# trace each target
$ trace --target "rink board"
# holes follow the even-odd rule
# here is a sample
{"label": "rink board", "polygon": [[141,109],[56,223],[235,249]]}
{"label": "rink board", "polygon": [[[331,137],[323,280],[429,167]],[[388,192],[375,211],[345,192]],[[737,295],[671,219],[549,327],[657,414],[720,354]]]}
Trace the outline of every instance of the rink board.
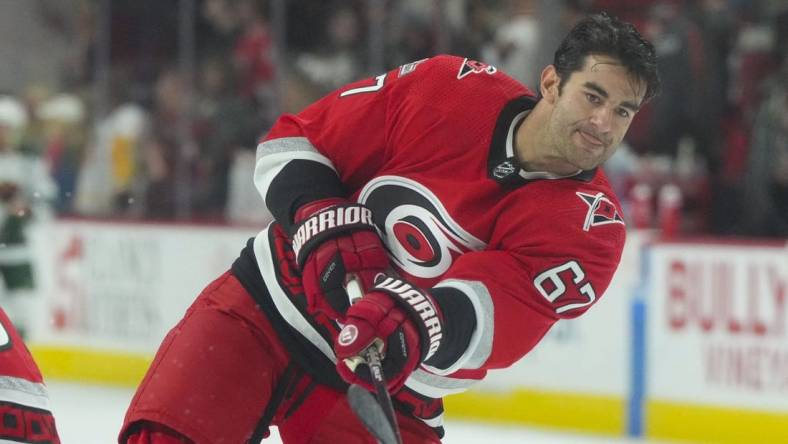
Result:
{"label": "rink board", "polygon": [[725,407],[695,404],[683,402],[649,401],[646,407],[648,414],[647,431],[646,436],[661,439],[727,444],[778,443],[788,443],[788,413],[770,412],[731,407]]}
{"label": "rink board", "polygon": [[[538,346],[511,369],[491,372],[473,391],[446,398],[447,416],[581,430],[592,433],[717,442],[788,442],[788,404],[783,382],[786,343],[785,296],[788,256],[784,245],[740,245],[648,244],[640,234],[630,233],[622,264],[603,299],[580,319],[558,323]],[[230,265],[248,238],[255,234],[252,230],[194,226],[61,221],[34,234],[45,313],[34,332],[31,348],[47,378],[130,386],[138,384],[163,336],[179,319],[201,289]],[[760,367],[740,369],[745,356],[757,356]],[[718,372],[703,367],[705,361],[720,362]],[[632,322],[639,312],[632,307],[641,307],[645,323]],[[703,294],[707,299],[689,299],[692,294]],[[714,300],[715,291],[726,295]],[[698,285],[693,276],[703,276]]]}
{"label": "rink board", "polygon": [[645,405],[645,435],[666,439],[688,439],[718,443],[788,442],[788,250],[785,243],[740,244],[706,241],[693,243],[679,242],[654,244],[647,252],[649,256],[646,374],[648,389]]}
{"label": "rink board", "polygon": [[84,383],[94,383],[124,387],[134,387],[140,382],[152,360],[152,355],[126,353],[105,349],[93,349],[75,346],[33,343],[29,347],[37,362],[42,372],[47,378]]}
{"label": "rink board", "polygon": [[625,434],[626,403],[623,398],[608,396],[547,391],[515,388],[505,393],[484,392],[476,390],[444,398],[447,417],[458,419],[481,420],[493,423],[526,424],[535,426],[567,429],[589,433],[619,436]]}

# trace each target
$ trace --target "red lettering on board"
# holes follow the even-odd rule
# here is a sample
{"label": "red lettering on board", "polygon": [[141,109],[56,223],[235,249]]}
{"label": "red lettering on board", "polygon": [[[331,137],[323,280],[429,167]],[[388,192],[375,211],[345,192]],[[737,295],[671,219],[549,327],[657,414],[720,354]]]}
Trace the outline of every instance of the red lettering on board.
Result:
{"label": "red lettering on board", "polygon": [[705,334],[726,333],[733,336],[780,337],[786,335],[786,317],[788,313],[788,278],[778,265],[761,262],[753,262],[744,264],[723,260],[685,260],[681,258],[672,258],[668,264],[666,280],[666,321],[670,330],[676,332],[694,329]]}

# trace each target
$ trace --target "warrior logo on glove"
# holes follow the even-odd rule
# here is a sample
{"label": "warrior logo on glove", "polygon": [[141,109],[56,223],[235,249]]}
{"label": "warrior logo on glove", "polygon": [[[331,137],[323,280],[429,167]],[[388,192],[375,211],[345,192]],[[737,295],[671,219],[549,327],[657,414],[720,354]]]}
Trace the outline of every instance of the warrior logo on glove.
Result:
{"label": "warrior logo on glove", "polygon": [[334,348],[337,358],[337,371],[346,382],[359,384],[371,390],[372,386],[368,372],[356,372],[356,366],[364,355],[365,350],[371,346],[376,346],[383,356],[382,367],[388,390],[395,392],[399,390],[414,370],[438,351],[443,337],[442,314],[436,302],[427,290],[422,290],[403,280],[391,277],[386,277],[359,299],[347,310],[346,323],[336,340]]}
{"label": "warrior logo on glove", "polygon": [[358,336],[358,328],[353,325],[346,325],[341,331],[338,337],[338,343],[343,346],[347,346],[352,344],[356,340]]}
{"label": "warrior logo on glove", "polygon": [[375,290],[387,290],[390,294],[395,295],[403,301],[407,302],[412,311],[420,318],[422,322],[418,324],[422,332],[426,332],[429,343],[427,351],[422,361],[426,361],[437,351],[440,346],[442,335],[442,329],[440,319],[437,311],[431,300],[418,290],[408,283],[398,279],[388,277],[385,281],[378,283]]}
{"label": "warrior logo on glove", "polygon": [[292,236],[292,244],[296,259],[302,273],[302,282],[307,302],[307,309],[312,313],[320,312],[335,320],[343,323],[345,313],[349,305],[348,296],[344,287],[347,276],[351,274],[356,276],[362,288],[372,288],[375,277],[385,271],[390,265],[387,251],[380,238],[370,209],[362,205],[352,203],[346,200],[333,198],[316,201],[305,205],[297,211],[295,221],[298,225]]}
{"label": "warrior logo on glove", "polygon": [[336,206],[325,209],[313,215],[304,221],[298,228],[292,239],[292,246],[299,263],[303,263],[304,258],[299,256],[301,250],[304,245],[310,242],[315,241],[319,242],[318,235],[325,236],[335,231],[343,231],[361,227],[374,228],[371,211],[367,208],[359,205],[354,205],[350,206]]}

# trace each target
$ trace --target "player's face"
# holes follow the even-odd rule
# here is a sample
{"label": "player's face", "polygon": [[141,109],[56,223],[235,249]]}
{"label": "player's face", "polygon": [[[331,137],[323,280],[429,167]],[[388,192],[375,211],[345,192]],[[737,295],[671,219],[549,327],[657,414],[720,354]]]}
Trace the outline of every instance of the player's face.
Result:
{"label": "player's face", "polygon": [[575,169],[589,170],[599,166],[612,155],[626,133],[640,105],[645,93],[645,83],[631,74],[614,58],[598,55],[588,55],[582,70],[572,73],[564,82],[560,93],[553,97],[553,110],[548,127],[548,134],[554,154]]}

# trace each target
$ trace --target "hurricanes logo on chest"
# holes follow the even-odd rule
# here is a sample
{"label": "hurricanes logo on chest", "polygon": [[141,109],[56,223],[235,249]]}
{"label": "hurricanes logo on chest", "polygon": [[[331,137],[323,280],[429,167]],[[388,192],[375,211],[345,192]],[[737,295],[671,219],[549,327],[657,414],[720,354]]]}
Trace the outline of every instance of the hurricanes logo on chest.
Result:
{"label": "hurricanes logo on chest", "polygon": [[383,239],[388,248],[394,264],[399,268],[414,277],[429,279],[439,277],[448,270],[454,259],[460,255],[472,251],[479,251],[487,245],[463,229],[451,216],[437,196],[425,186],[411,179],[397,176],[382,176],[372,180],[362,191],[359,197],[360,202],[371,209],[376,225],[381,228]]}

